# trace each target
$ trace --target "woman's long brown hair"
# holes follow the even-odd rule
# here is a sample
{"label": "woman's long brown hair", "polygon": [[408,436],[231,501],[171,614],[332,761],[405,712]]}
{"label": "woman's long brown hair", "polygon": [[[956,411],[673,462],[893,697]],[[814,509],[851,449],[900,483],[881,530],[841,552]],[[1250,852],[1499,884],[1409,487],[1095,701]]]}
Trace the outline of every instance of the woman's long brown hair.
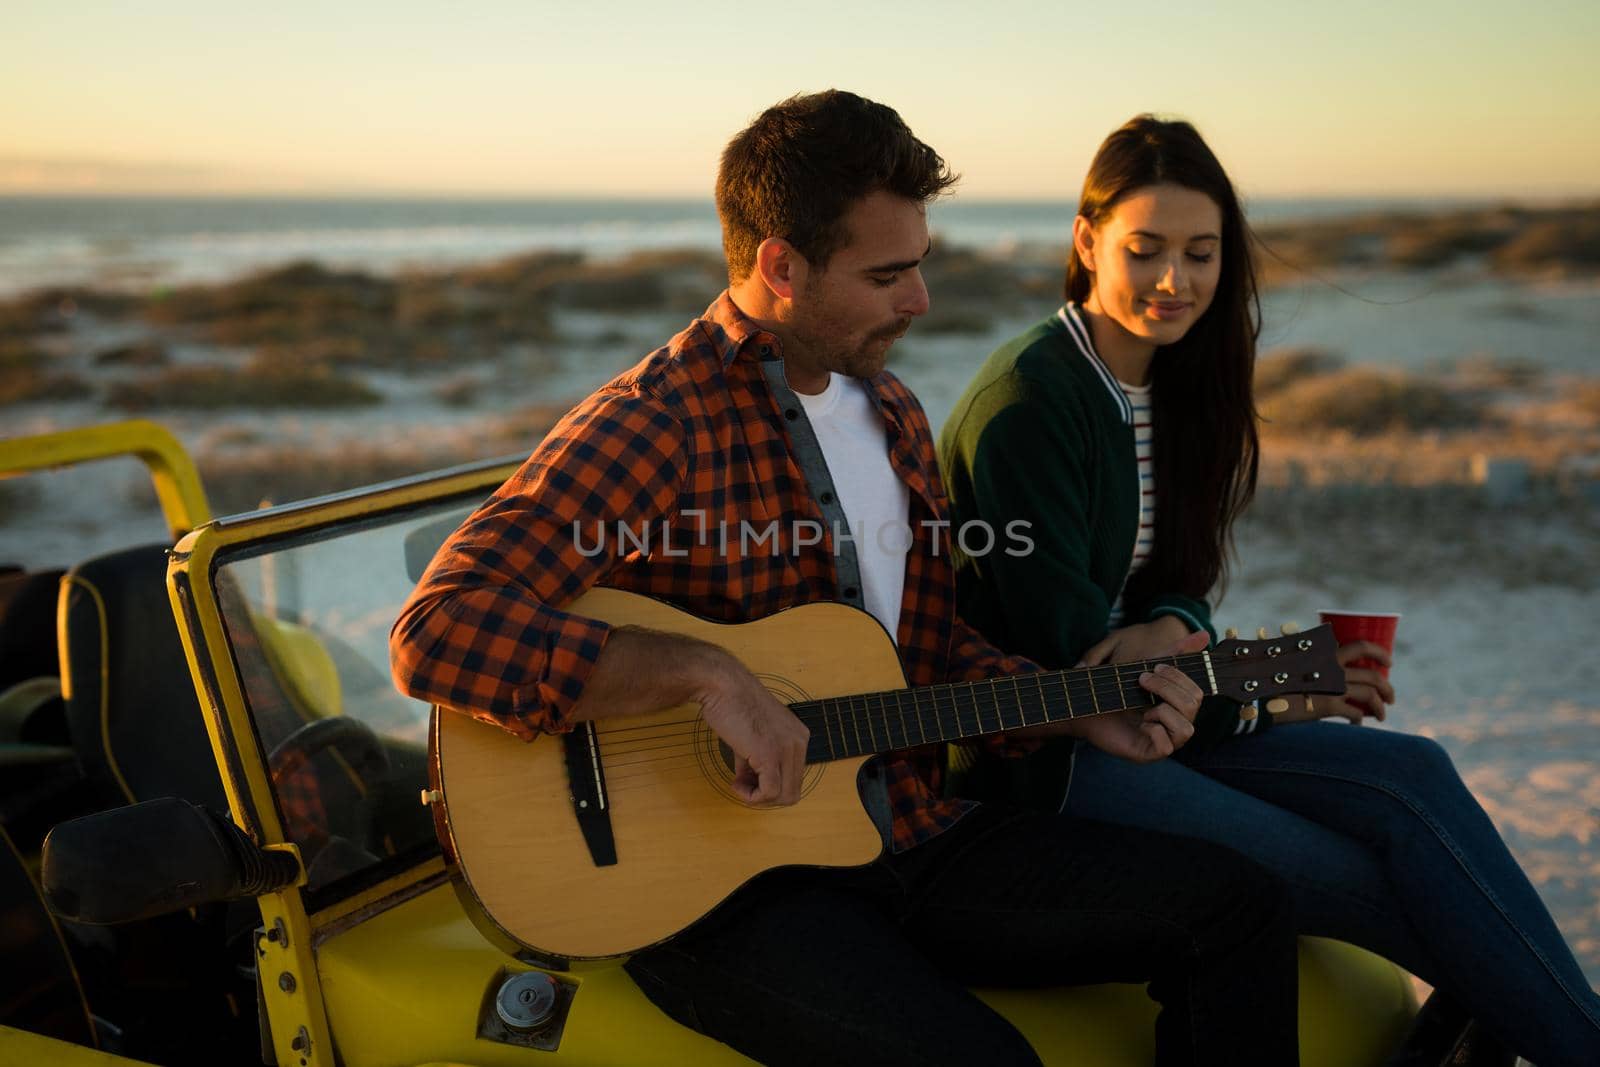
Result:
{"label": "woman's long brown hair", "polygon": [[[1131,610],[1162,593],[1174,592],[1200,599],[1225,582],[1233,523],[1254,495],[1259,467],[1259,442],[1252,387],[1260,311],[1250,235],[1234,188],[1222,166],[1192,125],[1141,114],[1111,134],[1099,147],[1085,180],[1077,211],[1096,227],[1102,224],[1122,197],[1149,186],[1167,182],[1203,192],[1219,206],[1222,218],[1220,278],[1210,307],[1179,342],[1158,349],[1152,367],[1153,469],[1159,495],[1153,551],[1123,592]],[[1094,278],[1073,249],[1067,264],[1066,299],[1082,304],[1090,297]]]}

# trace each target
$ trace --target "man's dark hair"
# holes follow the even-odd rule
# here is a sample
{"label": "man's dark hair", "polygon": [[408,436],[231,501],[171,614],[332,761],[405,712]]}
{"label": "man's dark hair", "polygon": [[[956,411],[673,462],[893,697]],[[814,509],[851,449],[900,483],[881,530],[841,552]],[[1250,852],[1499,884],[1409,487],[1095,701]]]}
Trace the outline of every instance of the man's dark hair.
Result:
{"label": "man's dark hair", "polygon": [[716,197],[730,279],[736,285],[753,271],[758,245],[770,236],[785,239],[815,268],[821,269],[847,238],[841,221],[853,202],[880,189],[924,204],[953,185],[957,178],[933,149],[916,138],[894,110],[846,91],[833,90],[793,96],[770,108],[730,141],[723,152],[716,185]]}

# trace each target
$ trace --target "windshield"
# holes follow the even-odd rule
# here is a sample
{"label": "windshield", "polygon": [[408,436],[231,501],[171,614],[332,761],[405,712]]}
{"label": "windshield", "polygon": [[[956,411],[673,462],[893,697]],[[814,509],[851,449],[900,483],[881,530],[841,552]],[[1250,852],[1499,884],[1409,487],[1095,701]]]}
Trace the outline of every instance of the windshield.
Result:
{"label": "windshield", "polygon": [[469,514],[472,505],[458,500],[314,532],[295,542],[253,548],[218,567],[214,585],[286,836],[300,848],[308,872],[307,905],[314,910],[438,852],[430,813],[418,800],[427,783],[426,756],[430,706],[399,694],[389,681],[387,633],[436,546]]}

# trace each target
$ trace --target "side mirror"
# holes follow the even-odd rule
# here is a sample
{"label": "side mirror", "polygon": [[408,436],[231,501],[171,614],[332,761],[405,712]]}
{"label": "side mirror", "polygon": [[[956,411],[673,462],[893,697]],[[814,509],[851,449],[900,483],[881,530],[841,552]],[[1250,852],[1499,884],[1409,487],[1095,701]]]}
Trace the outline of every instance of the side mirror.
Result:
{"label": "side mirror", "polygon": [[291,853],[263,850],[230,820],[178,798],[164,798],[131,805],[64,822],[53,828],[43,843],[41,878],[46,903],[55,915],[80,923],[107,925],[144,919],[204,904],[257,896],[296,883],[301,865]]}

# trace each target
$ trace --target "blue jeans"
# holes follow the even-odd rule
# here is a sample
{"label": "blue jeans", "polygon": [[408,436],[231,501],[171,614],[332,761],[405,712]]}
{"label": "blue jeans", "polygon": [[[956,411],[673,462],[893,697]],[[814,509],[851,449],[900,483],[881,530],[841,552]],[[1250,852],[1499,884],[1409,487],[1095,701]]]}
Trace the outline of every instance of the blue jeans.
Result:
{"label": "blue jeans", "polygon": [[1277,726],[1264,734],[1230,740],[1181,762],[1135,765],[1084,746],[1078,752],[1064,813],[1202,838],[1232,847],[1263,864],[1291,885],[1300,932],[1337,938],[1385,955],[1462,1003],[1516,1052],[1543,1067],[1600,1064],[1600,1003],[1536,892],[1438,743],[1419,736],[1328,721]]}

